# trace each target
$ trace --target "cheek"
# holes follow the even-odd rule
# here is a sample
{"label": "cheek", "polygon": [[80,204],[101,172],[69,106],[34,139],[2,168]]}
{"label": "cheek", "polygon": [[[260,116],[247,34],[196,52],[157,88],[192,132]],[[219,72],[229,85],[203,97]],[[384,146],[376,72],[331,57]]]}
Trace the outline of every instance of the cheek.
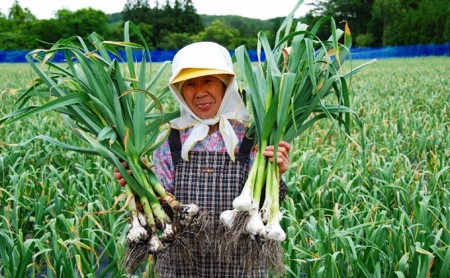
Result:
{"label": "cheek", "polygon": [[225,92],[222,92],[222,93],[218,95],[217,100],[218,103],[221,104],[224,98]]}
{"label": "cheek", "polygon": [[191,111],[193,111],[195,110],[195,106],[193,102],[194,102],[194,95],[188,92],[183,94],[182,95],[182,96],[186,105],[188,106],[186,107],[189,107]]}
{"label": "cheek", "polygon": [[188,102],[192,97],[192,94],[188,91],[183,91],[181,94],[182,98],[184,99],[187,104]]}
{"label": "cheek", "polygon": [[222,102],[225,95],[226,89],[225,85],[224,87],[222,82],[220,86],[220,88],[218,85],[214,91],[214,96],[217,102]]}

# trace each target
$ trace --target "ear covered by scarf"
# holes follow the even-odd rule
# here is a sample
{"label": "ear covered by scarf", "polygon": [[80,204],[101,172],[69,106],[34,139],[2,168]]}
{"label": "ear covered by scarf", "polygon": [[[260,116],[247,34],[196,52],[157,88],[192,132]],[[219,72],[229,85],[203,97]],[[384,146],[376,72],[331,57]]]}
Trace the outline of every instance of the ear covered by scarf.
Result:
{"label": "ear covered by scarf", "polygon": [[[217,43],[209,42],[200,42],[191,44],[178,51],[173,60],[172,65],[172,75],[169,81],[169,87],[180,105],[181,111],[180,117],[170,122],[172,127],[181,130],[191,127],[193,127],[192,132],[182,146],[182,158],[187,161],[189,152],[194,145],[205,138],[208,134],[209,130],[209,126],[219,123],[219,130],[224,140],[226,149],[229,156],[234,162],[235,158],[234,151],[239,141],[229,120],[233,120],[240,121],[247,125],[249,117],[248,113],[238,91],[238,86],[236,81],[230,54],[226,49]],[[217,113],[213,118],[207,119],[202,119],[190,110],[185,101],[180,90],[183,82],[189,79],[207,75],[213,75],[219,78],[227,87],[220,107]]]}

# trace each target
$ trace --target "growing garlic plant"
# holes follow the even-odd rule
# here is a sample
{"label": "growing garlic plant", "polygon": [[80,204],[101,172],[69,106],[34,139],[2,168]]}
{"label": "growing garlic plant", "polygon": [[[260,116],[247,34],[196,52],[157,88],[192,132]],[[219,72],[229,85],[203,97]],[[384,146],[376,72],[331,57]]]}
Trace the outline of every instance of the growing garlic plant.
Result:
{"label": "growing garlic plant", "polygon": [[[248,137],[255,137],[258,150],[246,183],[241,193],[233,202],[233,210],[222,212],[221,219],[225,226],[230,228],[239,227],[240,231],[234,231],[243,237],[280,242],[286,240],[286,235],[280,225],[282,217],[279,200],[279,191],[281,179],[277,163],[269,161],[262,153],[266,146],[273,145],[275,154],[281,140],[290,142],[321,120],[328,120],[349,138],[353,120],[357,122],[362,132],[362,127],[356,114],[350,107],[348,79],[361,70],[373,63],[373,60],[343,73],[342,64],[350,58],[351,36],[348,25],[344,23],[344,30],[338,29],[333,17],[323,17],[312,28],[293,19],[293,14],[303,1],[299,1],[292,13],[286,18],[279,28],[274,42],[270,43],[264,33],[258,34],[258,62],[251,62],[245,46],[238,47],[235,51],[234,59],[239,67],[239,74],[254,120],[248,132]],[[325,28],[325,23],[330,25],[330,37],[323,41],[317,35],[320,28]],[[246,224],[237,223],[238,219]],[[264,200],[260,197],[264,191]],[[244,217],[238,216],[244,213]]]}

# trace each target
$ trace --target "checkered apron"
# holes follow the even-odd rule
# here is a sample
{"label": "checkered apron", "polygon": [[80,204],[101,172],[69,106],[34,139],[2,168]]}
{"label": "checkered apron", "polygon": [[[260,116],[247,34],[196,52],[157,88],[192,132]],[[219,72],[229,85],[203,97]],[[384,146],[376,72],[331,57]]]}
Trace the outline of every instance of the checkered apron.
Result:
{"label": "checkered apron", "polygon": [[[219,218],[220,213],[225,210],[232,209],[232,201],[240,194],[248,174],[248,163],[251,144],[242,143],[240,151],[236,155],[236,162],[231,161],[227,153],[207,152],[190,152],[188,162],[181,159],[180,155],[181,145],[178,132],[173,132],[168,139],[171,146],[172,157],[175,165],[175,195],[180,202],[185,203],[195,203],[213,213],[217,223],[216,228],[218,228]],[[179,264],[167,262],[163,267],[158,268],[158,277],[162,278],[169,277],[209,277],[267,277],[267,272],[263,266],[257,268],[251,273],[246,273],[241,262],[240,250],[237,250],[229,263],[219,262],[214,250],[202,250],[198,247],[195,253],[196,259],[194,263],[187,266],[180,266]]]}

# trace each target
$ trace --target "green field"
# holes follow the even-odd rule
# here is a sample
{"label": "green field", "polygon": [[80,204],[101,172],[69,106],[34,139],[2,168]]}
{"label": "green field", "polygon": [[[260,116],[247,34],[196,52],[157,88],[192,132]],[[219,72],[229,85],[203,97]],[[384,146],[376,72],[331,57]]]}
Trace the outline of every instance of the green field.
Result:
{"label": "green field", "polygon": [[[291,168],[284,177],[290,189],[289,196],[284,202],[285,218],[283,222],[289,238],[284,242],[285,252],[286,277],[299,277],[301,272],[313,277],[450,277],[450,58],[445,57],[394,59],[380,60],[351,81],[351,103],[364,125],[364,146],[358,126],[354,125],[353,144],[327,122],[320,123],[294,142],[291,154]],[[0,127],[0,277],[122,277],[119,260],[124,249],[128,217],[124,205],[123,190],[113,178],[112,167],[100,159],[64,150],[48,143],[37,140],[24,146],[6,147],[1,142],[12,143],[22,142],[42,133],[66,142],[78,142],[56,114],[49,113],[21,121],[5,127]],[[10,112],[15,101],[34,75],[28,65],[0,64],[0,115]],[[139,277],[153,277],[148,266],[140,269]]]}

